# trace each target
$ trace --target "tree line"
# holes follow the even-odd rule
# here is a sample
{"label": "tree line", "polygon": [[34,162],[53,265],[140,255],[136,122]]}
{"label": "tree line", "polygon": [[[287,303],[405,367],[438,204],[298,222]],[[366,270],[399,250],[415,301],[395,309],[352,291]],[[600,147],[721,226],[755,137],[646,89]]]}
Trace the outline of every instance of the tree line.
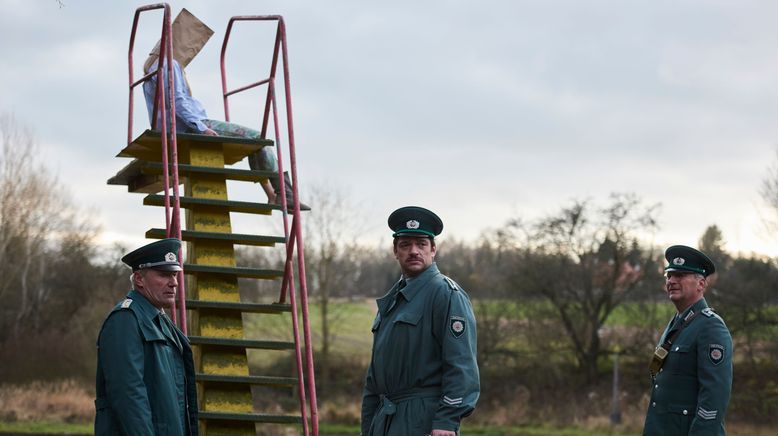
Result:
{"label": "tree line", "polygon": [[[504,380],[527,385],[596,386],[609,371],[608,355],[618,352],[642,368],[667,320],[667,304],[663,289],[663,249],[650,242],[658,230],[659,205],[647,204],[633,193],[615,193],[605,200],[572,200],[556,212],[535,220],[512,218],[496,229],[486,229],[475,242],[466,242],[449,235],[439,241],[438,262],[443,272],[458,281],[469,293],[478,317],[479,357],[485,389],[507,389]],[[0,382],[71,377],[90,383],[94,375],[96,334],[107,311],[127,292],[129,271],[118,261],[127,247],[100,248],[95,241],[100,230],[42,163],[33,134],[6,114],[0,116],[0,296],[3,302],[0,311]],[[337,325],[347,319],[337,302],[380,297],[399,276],[399,269],[391,254],[391,246],[368,246],[355,240],[359,223],[346,195],[331,187],[308,190],[316,209],[305,216],[306,263],[310,295],[320,313],[318,325],[311,326],[321,339],[316,350],[318,382],[328,383],[344,358],[333,354]],[[774,259],[752,255],[734,255],[725,250],[725,236],[714,223],[700,237],[698,247],[711,256],[719,268],[705,296],[727,322],[737,345],[736,374],[763,374],[771,380],[778,354],[778,266]],[[239,261],[248,266],[265,266],[282,261],[277,251],[241,249]],[[778,170],[772,168],[760,193],[778,215]],[[277,282],[241,283],[245,295],[278,291]],[[351,385],[359,384],[362,372],[356,371]],[[754,406],[776,410],[752,398]]]}
{"label": "tree line", "polygon": [[[543,350],[542,337],[564,338],[563,345],[588,382],[595,382],[601,373],[603,358],[615,350],[627,355],[645,355],[647,349],[653,350],[657,338],[668,319],[666,307],[671,307],[664,293],[664,248],[648,243],[657,230],[658,205],[647,205],[635,194],[614,194],[602,204],[589,200],[576,200],[560,208],[558,212],[531,222],[513,218],[496,230],[487,230],[476,242],[468,243],[450,237],[440,241],[436,259],[442,271],[459,282],[468,292],[479,316],[479,359],[489,361],[507,352],[504,342],[512,340],[514,334],[525,336],[528,342],[538,342],[536,350]],[[322,338],[319,354],[325,361],[334,338],[328,335],[332,323],[338,323],[338,313],[332,313],[334,300],[380,297],[399,276],[399,269],[391,255],[391,247],[365,246],[348,237],[351,227],[344,224],[346,210],[354,210],[326,190],[315,190],[313,197],[321,207],[311,215],[306,228],[306,258],[309,292],[321,311],[319,331]],[[700,237],[698,247],[710,255],[718,267],[718,273],[711,278],[706,297],[727,322],[734,335],[743,337],[747,346],[775,353],[774,345],[758,341],[778,333],[772,329],[778,324],[778,266],[773,259],[754,255],[738,257],[726,252],[724,235],[716,225],[710,225]],[[622,311],[635,328],[614,332],[609,320],[616,310]],[[530,306],[532,323],[515,326],[518,331],[510,332],[516,309]],[[282,261],[269,259],[263,251],[247,255],[257,264]],[[758,353],[749,351],[755,362]]]}

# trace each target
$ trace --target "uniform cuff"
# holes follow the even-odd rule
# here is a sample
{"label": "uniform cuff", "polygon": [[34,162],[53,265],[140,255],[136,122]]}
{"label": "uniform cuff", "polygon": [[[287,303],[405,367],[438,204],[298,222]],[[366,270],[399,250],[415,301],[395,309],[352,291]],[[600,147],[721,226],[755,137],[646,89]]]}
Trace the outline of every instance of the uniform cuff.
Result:
{"label": "uniform cuff", "polygon": [[454,423],[450,421],[433,421],[431,429],[436,429],[449,431],[458,432],[459,430],[459,423]]}

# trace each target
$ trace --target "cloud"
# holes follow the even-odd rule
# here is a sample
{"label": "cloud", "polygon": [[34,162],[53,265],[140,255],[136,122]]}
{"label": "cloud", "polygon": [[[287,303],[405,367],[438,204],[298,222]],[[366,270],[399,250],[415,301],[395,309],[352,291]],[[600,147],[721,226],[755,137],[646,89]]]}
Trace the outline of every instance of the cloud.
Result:
{"label": "cloud", "polygon": [[[357,201],[365,199],[379,225],[393,208],[408,202],[428,205],[450,220],[446,231],[475,238],[481,228],[497,226],[517,213],[535,216],[553,212],[572,198],[606,198],[611,191],[634,191],[650,202],[664,203],[662,239],[695,241],[706,225],[720,222],[725,233],[739,232],[738,240],[749,241],[744,229],[762,168],[772,159],[777,135],[778,57],[773,54],[778,34],[773,22],[778,4],[750,1],[631,2],[455,1],[370,3],[355,1],[301,4],[276,1],[262,3],[225,0],[217,4],[209,1],[171,2],[174,15],[183,5],[208,23],[217,33],[188,69],[190,82],[212,118],[222,117],[218,56],[228,16],[242,14],[281,14],[286,19],[300,176],[303,184],[326,179],[350,186]],[[0,40],[17,42],[1,46],[4,68],[0,69],[0,109],[11,110],[34,127],[67,184],[90,204],[100,205],[106,235],[140,234],[157,223],[160,210],[140,206],[140,196],[118,195],[122,188],[104,186],[105,179],[126,163],[113,157],[124,144],[126,134],[128,37],[136,4],[66,2],[62,10],[54,3],[13,0],[0,17]],[[228,51],[229,85],[233,87],[266,77],[274,28],[239,23]],[[230,99],[233,120],[256,125],[262,91]],[[135,53],[138,63],[159,36],[159,13],[143,16]],[[136,93],[136,135],[147,123],[142,97]]]}

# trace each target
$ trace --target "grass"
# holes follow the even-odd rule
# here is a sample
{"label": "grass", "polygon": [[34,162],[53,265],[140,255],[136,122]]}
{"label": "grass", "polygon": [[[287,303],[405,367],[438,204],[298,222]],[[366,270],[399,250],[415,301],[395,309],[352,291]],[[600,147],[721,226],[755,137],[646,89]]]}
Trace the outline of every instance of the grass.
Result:
{"label": "grass", "polygon": [[[375,314],[375,302],[371,300],[360,300],[355,302],[340,301],[329,305],[330,330],[332,334],[333,353],[357,356],[361,358],[369,355],[372,344],[372,335],[370,330]],[[246,332],[252,332],[252,339],[292,341],[291,315],[287,313],[280,315],[244,315],[244,320]],[[315,350],[321,350],[322,346],[320,305],[312,304],[309,308],[312,340]],[[251,364],[260,367],[264,367],[271,364],[279,358],[286,355],[282,353],[252,350],[249,355]]]}
{"label": "grass", "polygon": [[0,419],[5,422],[26,421],[69,422],[90,422],[94,416],[94,395],[82,385],[73,380],[65,380],[56,382],[37,382],[21,385],[14,385],[8,384],[0,385]]}
{"label": "grass", "polygon": [[[638,436],[640,431],[633,432],[618,430],[607,430],[599,428],[592,429],[572,427],[533,426],[507,426],[503,427],[491,426],[480,427],[464,425],[462,429],[462,434],[470,435],[507,436]],[[0,421],[0,433],[70,435],[93,435],[93,428],[92,423],[68,423],[37,421],[21,421],[10,423]],[[750,424],[734,424],[728,423],[727,427],[730,434],[740,434],[754,436],[765,436],[773,434],[773,427]],[[320,423],[320,436],[342,436],[359,434],[359,425],[344,425]]]}
{"label": "grass", "polygon": [[[572,428],[558,428],[543,426],[493,427],[475,427],[465,426],[462,430],[462,434],[473,435],[507,436],[631,436],[638,433],[612,432]],[[10,423],[0,422],[0,432],[44,434],[91,435],[93,431],[92,424],[61,423],[37,421],[25,421]],[[322,423],[320,427],[320,435],[325,436],[353,435],[359,434],[360,428],[355,425],[330,425]]]}
{"label": "grass", "polygon": [[[639,434],[638,432],[629,432],[593,430],[574,428],[558,428],[546,426],[540,426],[476,427],[464,425],[461,430],[461,433],[467,435],[510,436],[635,436]],[[322,424],[320,427],[320,434],[330,436],[342,436],[359,434],[360,430],[360,426],[338,425],[330,425]]]}
{"label": "grass", "polygon": [[68,423],[58,422],[36,421],[27,421],[5,422],[0,421],[0,433],[28,433],[32,434],[85,435],[93,434],[93,423]]}
{"label": "grass", "polygon": [[[51,434],[91,434],[94,414],[93,392],[73,381],[50,383],[39,382],[23,385],[0,384],[0,432]],[[356,379],[361,377],[370,354],[372,338],[370,330],[376,309],[374,300],[365,299],[356,301],[339,300],[330,304],[331,330],[334,339],[331,352],[348,363],[347,370],[360,367]],[[589,417],[580,422],[561,419],[557,423],[574,423],[567,427],[510,425],[529,422],[554,422],[554,418],[546,419],[530,416],[521,420],[512,407],[502,419],[479,419],[475,416],[465,423],[464,433],[470,435],[521,435],[578,436],[601,435],[622,436],[638,434],[622,430],[612,431],[606,415],[589,416],[594,409],[588,409],[577,416]],[[331,422],[355,422],[359,415],[359,388],[348,387],[354,391],[319,391],[321,435],[358,435],[358,427],[354,425],[336,425]],[[521,329],[550,306],[546,303],[536,301],[518,304],[512,301],[475,301],[477,316],[479,310],[502,314],[510,329]],[[254,339],[291,340],[291,314],[277,315],[244,315],[247,334]],[[628,326],[643,327],[647,317],[636,317],[635,313],[642,310],[654,312],[654,320],[660,319],[663,326],[674,310],[671,305],[662,302],[648,307],[630,303],[616,309],[606,324],[610,326]],[[293,359],[293,353],[286,351],[258,351],[250,351],[251,364],[262,368],[262,363],[273,364],[279,362],[279,358],[287,358],[276,368],[292,374],[287,360]],[[774,433],[755,422],[750,424],[727,423],[730,434],[766,435]],[[316,352],[321,350],[321,320],[320,305],[312,304],[310,310],[310,319],[313,339]],[[525,336],[510,334],[502,344],[508,349],[519,352],[525,357],[530,356]],[[634,429],[642,425],[642,410],[632,414],[636,418],[623,428]],[[555,359],[567,358],[567,354],[552,354],[544,357],[549,366],[554,366]],[[483,397],[482,413],[494,409]],[[564,337],[548,337],[549,342],[558,340],[563,348]],[[535,408],[542,394],[533,398]],[[775,386],[772,380],[762,381],[769,386]],[[766,406],[765,417],[774,407]],[[737,404],[732,404],[732,410],[737,412]],[[607,358],[603,369],[611,363]],[[737,387],[742,392],[744,388],[742,384]],[[333,398],[327,398],[334,393],[338,395]],[[532,410],[528,402],[526,410]],[[504,331],[501,323],[500,332]]]}

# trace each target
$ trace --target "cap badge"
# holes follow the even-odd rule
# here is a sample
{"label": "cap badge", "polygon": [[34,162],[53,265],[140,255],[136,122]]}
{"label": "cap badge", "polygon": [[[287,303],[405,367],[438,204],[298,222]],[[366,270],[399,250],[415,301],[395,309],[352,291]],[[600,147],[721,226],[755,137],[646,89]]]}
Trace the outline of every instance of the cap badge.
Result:
{"label": "cap badge", "polygon": [[165,261],[168,262],[177,262],[177,258],[176,254],[172,252],[168,252],[165,256]]}
{"label": "cap badge", "polygon": [[673,259],[673,263],[674,265],[679,266],[684,265],[685,261],[686,260],[680,257],[677,257]]}
{"label": "cap badge", "polygon": [[406,227],[409,229],[418,229],[420,224],[418,221],[414,220],[410,220],[406,222]]}

